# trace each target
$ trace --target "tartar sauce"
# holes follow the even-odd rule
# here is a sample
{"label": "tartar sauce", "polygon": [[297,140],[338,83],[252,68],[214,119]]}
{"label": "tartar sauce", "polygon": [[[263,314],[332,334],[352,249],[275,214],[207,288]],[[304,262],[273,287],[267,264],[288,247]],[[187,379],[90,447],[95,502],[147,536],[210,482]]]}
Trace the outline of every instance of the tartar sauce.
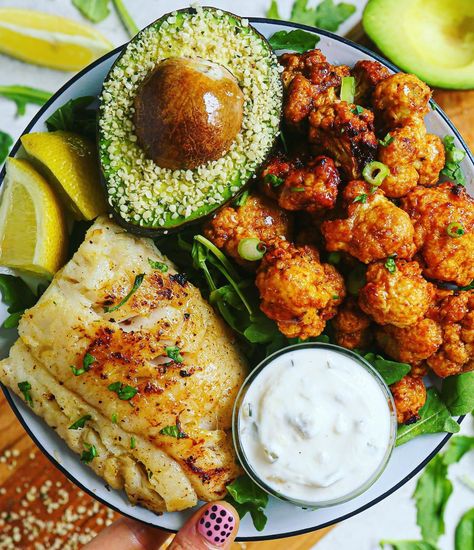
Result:
{"label": "tartar sauce", "polygon": [[307,347],[291,350],[276,357],[262,369],[247,389],[238,413],[238,431],[241,451],[250,470],[273,491],[286,498],[300,502],[321,504],[340,499],[364,486],[382,467],[393,441],[394,420],[389,402],[390,398],[374,375],[348,355],[329,348]]}

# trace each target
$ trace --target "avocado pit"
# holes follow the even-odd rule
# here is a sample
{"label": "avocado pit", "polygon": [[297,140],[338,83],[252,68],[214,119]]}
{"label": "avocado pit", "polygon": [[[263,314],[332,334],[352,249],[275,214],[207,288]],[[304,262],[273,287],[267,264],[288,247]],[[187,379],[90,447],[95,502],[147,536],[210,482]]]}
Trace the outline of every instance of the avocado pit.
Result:
{"label": "avocado pit", "polygon": [[228,149],[241,129],[243,117],[244,97],[236,79],[229,70],[218,64],[202,59],[170,58],[160,62],[139,87],[135,100],[134,124],[138,142],[145,152],[158,166],[175,170],[184,169],[193,169],[208,162],[221,158]]}

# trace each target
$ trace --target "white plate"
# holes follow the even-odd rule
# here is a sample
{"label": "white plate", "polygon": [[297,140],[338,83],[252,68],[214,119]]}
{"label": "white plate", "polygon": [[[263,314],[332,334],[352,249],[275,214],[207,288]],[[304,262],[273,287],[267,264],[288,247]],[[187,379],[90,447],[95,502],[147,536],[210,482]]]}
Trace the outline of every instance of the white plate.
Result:
{"label": "white plate", "polygon": [[[304,510],[272,498],[267,509],[268,522],[263,532],[256,531],[249,517],[245,517],[241,523],[238,540],[261,540],[296,535],[315,530],[340,521],[358,513],[385,498],[405,483],[422,468],[441,448],[449,438],[445,433],[420,437],[396,449],[385,472],[367,492],[348,503],[316,511]],[[192,511],[158,516],[142,507],[130,505],[124,492],[109,490],[104,485],[104,481],[79,461],[77,455],[71,452],[62,440],[13,393],[4,388],[4,392],[12,408],[25,429],[43,452],[68,478],[96,499],[123,514],[171,531],[177,530]],[[57,92],[28,125],[25,132],[46,130],[44,122],[55,110],[70,99],[82,96],[99,94],[105,76],[122,48],[118,48],[79,73]],[[393,70],[397,68],[364,48],[325,31],[317,31],[321,39],[318,45],[331,63],[353,65],[359,59],[376,59]],[[467,154],[462,166],[469,182],[468,188],[473,195],[474,159],[457,131],[442,111],[438,109],[427,114],[426,121],[429,131],[441,136],[454,135],[456,146],[466,150]],[[276,31],[298,27],[315,31],[308,27],[256,18],[250,20],[261,33],[269,38]],[[12,339],[10,331],[0,330],[0,356],[7,356]],[[0,303],[0,322],[7,316],[5,306]],[[22,153],[18,142],[13,149],[13,154]],[[4,172],[0,176],[3,182]]]}

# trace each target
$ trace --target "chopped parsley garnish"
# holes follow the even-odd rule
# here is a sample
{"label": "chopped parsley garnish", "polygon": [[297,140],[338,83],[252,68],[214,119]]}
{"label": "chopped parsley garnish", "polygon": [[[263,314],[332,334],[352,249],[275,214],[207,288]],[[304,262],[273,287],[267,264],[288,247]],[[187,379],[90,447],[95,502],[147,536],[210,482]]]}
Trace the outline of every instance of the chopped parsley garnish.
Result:
{"label": "chopped parsley garnish", "polygon": [[391,273],[395,273],[397,269],[396,263],[394,258],[392,257],[391,257],[387,259],[384,265],[387,270]]}
{"label": "chopped parsley garnish", "polygon": [[131,436],[130,443],[130,448],[133,449],[136,447],[136,441],[134,436]]}
{"label": "chopped parsley garnish", "polygon": [[166,273],[168,270],[168,265],[164,263],[159,261],[155,261],[149,258],[148,257],[148,262],[150,266],[154,269],[161,271],[161,272]]}
{"label": "chopped parsley garnish", "polygon": [[364,108],[358,105],[356,105],[351,111],[353,114],[358,115],[362,114],[364,110]]}
{"label": "chopped parsley garnish", "polygon": [[367,200],[368,195],[366,193],[362,193],[362,194],[357,195],[353,201],[353,203],[355,203],[359,202],[363,204],[365,204]]}
{"label": "chopped parsley garnish", "polygon": [[167,426],[161,429],[159,433],[162,435],[167,435],[173,437],[177,439],[187,438],[188,436],[181,429],[181,425],[179,421],[179,419],[177,419],[175,425],[173,425]]}
{"label": "chopped parsley garnish", "polygon": [[138,392],[138,390],[132,386],[126,385],[120,382],[114,382],[108,386],[108,390],[115,392],[121,401],[122,400],[127,401],[133,398]]}
{"label": "chopped parsley garnish", "polygon": [[180,355],[180,351],[179,347],[175,346],[168,346],[170,347],[166,347],[165,351],[168,357],[172,359],[174,362],[179,363],[183,362],[183,358],[181,354]]}
{"label": "chopped parsley garnish", "polygon": [[30,392],[32,388],[31,384],[27,381],[23,381],[23,382],[18,383],[18,387],[22,393],[24,397],[26,402],[31,406],[33,407],[33,401]]}
{"label": "chopped parsley garnish", "polygon": [[87,464],[91,462],[95,457],[99,456],[96,447],[93,445],[88,443],[84,443],[84,445],[86,449],[82,452],[80,460],[84,463]]}
{"label": "chopped parsley garnish", "polygon": [[275,188],[280,186],[284,183],[284,179],[275,175],[276,174],[266,174],[264,178],[264,182],[269,184],[273,187],[275,187]]}
{"label": "chopped parsley garnish", "polygon": [[463,225],[459,222],[453,222],[448,225],[446,230],[448,235],[453,238],[458,238],[465,234],[465,230]]}
{"label": "chopped parsley garnish", "polygon": [[387,133],[383,139],[379,140],[379,144],[384,147],[388,146],[388,145],[394,141],[394,137],[389,133]]}
{"label": "chopped parsley garnish", "polygon": [[109,313],[115,311],[124,305],[138,289],[142,283],[144,278],[144,274],[140,274],[135,277],[134,283],[130,291],[119,303],[114,306],[108,306],[104,307],[104,312]]}
{"label": "chopped parsley garnish", "polygon": [[79,376],[90,370],[90,366],[96,361],[96,358],[89,353],[87,352],[84,357],[83,360],[83,364],[82,368],[78,369],[75,366],[71,365],[70,367],[72,371],[75,376]]}
{"label": "chopped parsley garnish", "polygon": [[446,158],[444,167],[441,173],[449,178],[451,181],[464,186],[466,183],[466,178],[460,166],[460,164],[466,156],[466,152],[454,146],[454,136],[446,136],[443,140]]}
{"label": "chopped parsley garnish", "polygon": [[117,413],[113,413],[111,417],[111,420],[113,424],[117,424],[118,418]]}
{"label": "chopped parsley garnish", "polygon": [[76,430],[81,429],[85,427],[86,422],[92,419],[92,415],[88,414],[80,418],[71,425],[68,429],[72,430]]}

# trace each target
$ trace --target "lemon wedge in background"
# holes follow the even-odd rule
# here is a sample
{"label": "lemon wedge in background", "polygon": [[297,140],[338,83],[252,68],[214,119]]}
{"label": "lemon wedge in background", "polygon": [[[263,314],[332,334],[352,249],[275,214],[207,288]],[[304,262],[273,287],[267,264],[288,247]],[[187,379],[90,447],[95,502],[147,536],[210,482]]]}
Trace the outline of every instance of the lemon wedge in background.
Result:
{"label": "lemon wedge in background", "polygon": [[68,236],[66,224],[60,203],[44,178],[25,160],[9,158],[6,165],[6,175],[3,185],[3,192],[0,208],[0,265],[18,269],[44,276],[52,277],[64,263],[66,258]]}
{"label": "lemon wedge in background", "polygon": [[77,71],[111,50],[113,46],[103,35],[92,28],[69,19],[49,14],[27,10],[11,8],[0,8],[0,53],[8,54],[23,61],[56,69],[71,71]]}
{"label": "lemon wedge in background", "polygon": [[104,189],[101,185],[96,151],[94,145],[82,136],[67,131],[57,131],[55,132],[33,133],[21,136],[21,141],[29,159],[38,171],[43,174],[57,192],[76,219],[92,220],[100,214],[106,212],[107,207]]}

